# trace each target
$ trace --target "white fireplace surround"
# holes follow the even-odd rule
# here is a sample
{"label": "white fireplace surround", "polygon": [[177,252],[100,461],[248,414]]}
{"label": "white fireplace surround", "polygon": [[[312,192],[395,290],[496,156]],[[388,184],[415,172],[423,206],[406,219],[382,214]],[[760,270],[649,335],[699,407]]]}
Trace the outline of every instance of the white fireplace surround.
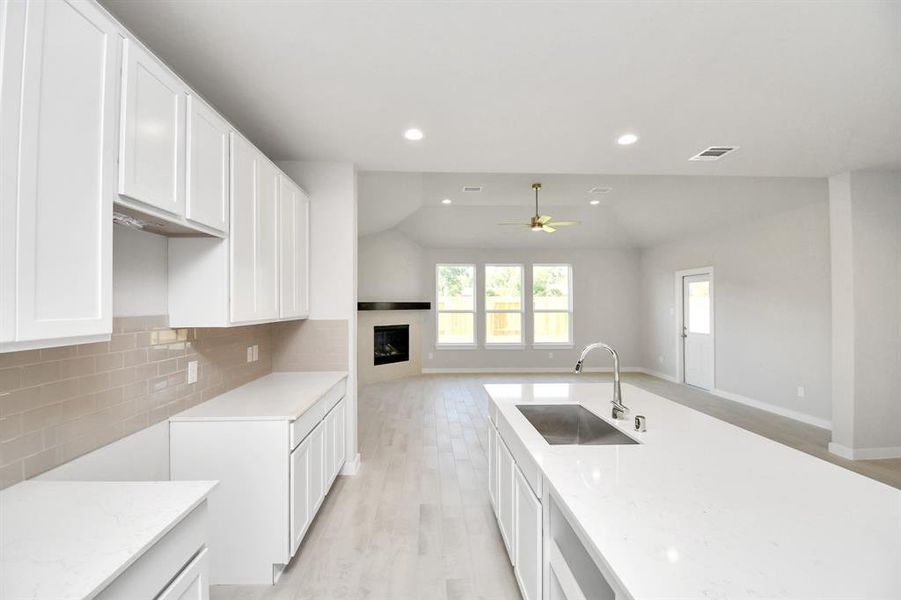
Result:
{"label": "white fireplace surround", "polygon": [[[417,375],[422,373],[421,356],[422,311],[406,310],[366,310],[358,312],[357,330],[358,334],[358,351],[357,366],[359,383],[362,385]],[[409,361],[374,366],[374,326],[397,325],[409,325]]]}

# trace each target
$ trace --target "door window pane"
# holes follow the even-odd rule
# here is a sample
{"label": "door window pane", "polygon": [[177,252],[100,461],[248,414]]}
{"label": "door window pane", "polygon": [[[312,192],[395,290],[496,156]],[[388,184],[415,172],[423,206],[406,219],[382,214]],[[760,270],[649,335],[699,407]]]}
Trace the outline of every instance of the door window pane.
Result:
{"label": "door window pane", "polygon": [[534,314],[534,343],[570,343],[569,312],[540,312]]}
{"label": "door window pane", "polygon": [[694,281],[688,283],[689,298],[688,305],[688,333],[710,334],[710,308],[709,281]]}

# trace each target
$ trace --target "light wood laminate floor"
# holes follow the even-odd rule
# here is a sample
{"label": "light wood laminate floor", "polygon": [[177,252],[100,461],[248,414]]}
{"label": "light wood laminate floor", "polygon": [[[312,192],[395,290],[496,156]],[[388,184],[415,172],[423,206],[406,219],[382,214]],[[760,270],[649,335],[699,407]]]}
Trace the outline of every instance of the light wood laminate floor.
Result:
{"label": "light wood laminate floor", "polygon": [[[562,374],[464,375],[421,376],[366,386],[359,391],[359,433],[363,467],[356,477],[338,477],[300,550],[276,586],[213,586],[212,600],[315,599],[427,600],[516,599],[520,597],[489,503],[487,492],[486,424],[487,400],[482,383],[516,381],[575,381],[577,376]],[[901,489],[901,460],[871,461],[847,461],[829,454],[826,448],[830,432],[716,397],[703,391],[640,374],[626,374],[624,380],[685,405]],[[610,381],[609,375],[584,374],[577,381]]]}

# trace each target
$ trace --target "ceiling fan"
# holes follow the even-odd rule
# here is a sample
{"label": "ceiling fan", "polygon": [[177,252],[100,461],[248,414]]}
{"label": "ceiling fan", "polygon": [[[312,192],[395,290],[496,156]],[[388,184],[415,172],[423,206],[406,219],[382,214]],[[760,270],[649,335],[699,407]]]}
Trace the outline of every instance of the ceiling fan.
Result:
{"label": "ceiling fan", "polygon": [[580,221],[552,221],[552,217],[547,215],[541,215],[539,212],[539,194],[542,184],[536,182],[531,186],[535,193],[535,213],[527,224],[520,221],[499,223],[499,225],[506,226],[514,226],[527,227],[533,231],[543,231],[549,233],[555,232],[559,227],[563,227],[579,225]]}

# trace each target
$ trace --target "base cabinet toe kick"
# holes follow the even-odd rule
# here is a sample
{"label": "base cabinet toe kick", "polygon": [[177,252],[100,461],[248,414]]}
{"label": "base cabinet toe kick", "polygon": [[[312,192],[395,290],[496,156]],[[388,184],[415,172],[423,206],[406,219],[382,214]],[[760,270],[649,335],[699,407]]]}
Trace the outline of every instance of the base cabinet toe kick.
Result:
{"label": "base cabinet toe kick", "polygon": [[316,515],[345,461],[346,414],[345,382],[341,381],[327,392],[309,409],[296,419],[238,418],[170,421],[170,467],[172,480],[212,479],[221,482],[209,499],[210,584],[274,584],[299,548]]}
{"label": "base cabinet toe kick", "polygon": [[489,496],[503,541],[513,568],[516,581],[524,600],[624,600],[629,597],[615,588],[602,573],[561,511],[558,502],[549,488],[542,480],[538,466],[505,423],[497,423],[493,414],[488,425],[488,478]]}

